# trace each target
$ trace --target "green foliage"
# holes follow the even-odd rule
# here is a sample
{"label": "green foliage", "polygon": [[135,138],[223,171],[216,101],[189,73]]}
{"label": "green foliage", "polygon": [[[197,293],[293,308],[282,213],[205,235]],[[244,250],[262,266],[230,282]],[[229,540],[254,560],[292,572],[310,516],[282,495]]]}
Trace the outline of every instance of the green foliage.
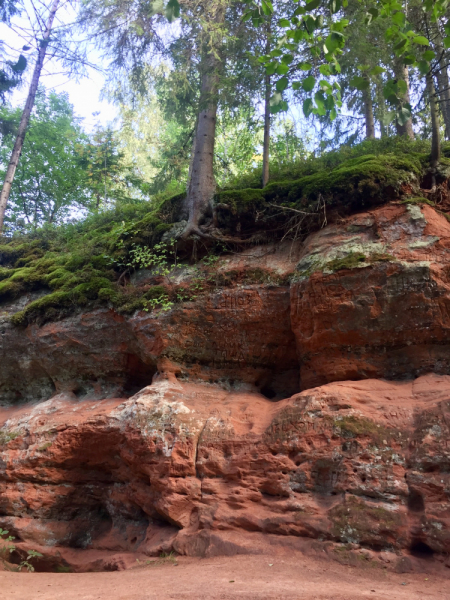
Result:
{"label": "green foliage", "polygon": [[[26,307],[11,318],[12,324],[24,326],[32,322],[42,323],[60,318],[82,308],[110,306],[122,313],[130,313],[136,310],[168,310],[176,303],[193,301],[211,285],[226,285],[241,278],[239,273],[213,274],[218,256],[228,249],[218,244],[214,254],[209,255],[190,273],[189,284],[174,289],[170,276],[176,259],[173,244],[162,240],[162,236],[178,221],[184,193],[167,198],[161,197],[152,204],[119,205],[114,210],[99,212],[78,223],[69,223],[56,228],[43,228],[33,235],[17,235],[0,243],[0,302],[14,300],[26,292],[35,292],[36,296]],[[402,183],[413,183],[420,180],[428,154],[417,152],[424,149],[424,145],[378,141],[353,149],[343,148],[341,153],[333,152],[316,159],[311,158],[295,166],[302,175],[299,179],[274,182],[263,190],[254,188],[225,190],[217,194],[219,226],[233,229],[240,223],[240,235],[271,229],[280,238],[284,233],[286,224],[292,216],[288,211],[280,211],[279,206],[310,211],[315,209],[319,195],[324,199],[327,209],[351,210],[399,197]],[[157,278],[150,286],[139,287],[131,282],[124,286],[124,278],[141,268],[150,269],[153,277],[166,278],[164,286]],[[359,264],[361,257],[350,256],[331,266],[336,269]],[[268,275],[255,270],[243,283],[256,283]],[[370,255],[365,261],[372,263],[393,257]],[[276,285],[281,284],[274,275],[273,280]],[[367,154],[368,149],[376,152]]]}
{"label": "green foliage", "polygon": [[[34,110],[31,118],[9,200],[6,223],[10,231],[35,229],[44,223],[58,223],[69,217],[73,211],[82,210],[86,205],[86,195],[82,185],[83,172],[78,163],[75,148],[82,140],[82,132],[66,94],[46,93],[41,87],[37,93]],[[15,126],[13,125],[10,134],[3,136],[0,148],[1,163],[6,167],[15,139]],[[22,109],[13,109],[6,105],[0,109],[0,119],[4,122],[18,123]]]}
{"label": "green foliage", "polygon": [[174,239],[170,244],[159,242],[150,247],[144,247],[134,244],[129,252],[131,260],[127,265],[138,269],[140,268],[151,269],[154,274],[166,276],[170,274],[172,267],[169,263],[168,256],[173,253],[174,243]]}
{"label": "green foliage", "polygon": [[[16,546],[12,543],[15,538],[9,534],[9,530],[4,530],[0,528],[0,541],[3,542],[3,546],[0,549],[0,558],[6,566],[7,562],[9,555],[16,551]],[[34,566],[30,562],[31,560],[42,557],[42,554],[34,550],[28,550],[26,559],[21,561],[18,565],[16,570],[20,572],[25,568],[29,572],[34,572],[35,570]]]}
{"label": "green foliage", "polygon": [[143,309],[147,312],[158,308],[160,312],[164,312],[168,311],[172,308],[174,303],[169,300],[169,295],[164,293],[157,297],[148,299],[143,301]]}

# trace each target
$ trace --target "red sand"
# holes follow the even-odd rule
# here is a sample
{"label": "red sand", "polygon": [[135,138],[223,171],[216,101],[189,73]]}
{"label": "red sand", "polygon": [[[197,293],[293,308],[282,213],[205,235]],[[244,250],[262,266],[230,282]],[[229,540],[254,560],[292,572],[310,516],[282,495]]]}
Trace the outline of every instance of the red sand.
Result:
{"label": "red sand", "polygon": [[283,600],[291,599],[312,600],[361,600],[367,598],[374,600],[450,600],[450,580],[424,573],[397,574],[377,568],[360,569],[306,557],[298,552],[287,556],[249,556],[219,557],[211,559],[198,559],[179,557],[175,567],[170,561],[125,571],[105,573],[61,574],[39,573],[30,574],[0,573],[1,598],[20,600],[116,600],[183,599],[196,600],[209,599],[226,600],[236,599],[254,600],[258,599]]}

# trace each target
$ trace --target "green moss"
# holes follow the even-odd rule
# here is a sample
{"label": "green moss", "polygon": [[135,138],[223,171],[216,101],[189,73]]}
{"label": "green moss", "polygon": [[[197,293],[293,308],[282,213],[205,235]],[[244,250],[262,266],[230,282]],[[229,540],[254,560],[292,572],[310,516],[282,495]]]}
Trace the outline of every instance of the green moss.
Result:
{"label": "green moss", "polygon": [[20,431],[4,431],[0,430],[0,446],[8,444],[11,441],[15,439],[20,435]]}
{"label": "green moss", "polygon": [[215,200],[218,210],[219,223],[224,227],[235,227],[240,223],[240,228],[259,223],[261,229],[267,222],[272,228],[275,221],[284,221],[296,215],[288,210],[282,211],[276,205],[312,213],[316,212],[318,199],[322,199],[329,210],[335,207],[345,207],[349,210],[354,210],[402,196],[402,185],[406,183],[418,184],[423,171],[422,157],[418,155],[404,155],[386,154],[384,155],[370,155],[354,158],[343,163],[331,170],[317,172],[294,181],[280,181],[272,183],[263,189],[254,189],[226,190],[217,194]]}
{"label": "green moss", "polygon": [[387,253],[380,253],[376,252],[371,254],[370,255],[368,261],[368,262],[372,263],[379,262],[383,262],[396,261],[395,257]]}
{"label": "green moss", "polygon": [[11,322],[15,325],[25,325],[45,313],[53,315],[55,313],[48,309],[57,309],[71,304],[71,298],[70,293],[62,291],[56,291],[32,302],[23,310],[16,313],[11,317]]}
{"label": "green moss", "polygon": [[52,446],[52,442],[47,442],[40,447],[38,449],[39,452],[44,452]]}
{"label": "green moss", "polygon": [[326,263],[323,267],[324,270],[333,271],[337,271],[345,269],[352,269],[358,267],[363,263],[366,262],[366,257],[363,253],[358,253],[350,252],[345,258],[335,259]]}
{"label": "green moss", "polygon": [[378,442],[382,439],[390,440],[393,434],[390,430],[366,418],[353,416],[347,416],[340,419],[336,419],[333,423],[334,428],[338,431],[341,436],[345,438],[370,437],[375,441]]}
{"label": "green moss", "polygon": [[412,197],[407,197],[403,200],[402,201],[403,204],[427,204],[434,207],[435,203],[424,197],[420,196],[410,196]]}
{"label": "green moss", "polygon": [[[0,301],[18,298],[24,293],[37,290],[45,294],[14,316],[11,322],[24,325],[33,321],[40,323],[66,315],[80,307],[111,305],[122,312],[130,312],[144,308],[144,302],[160,297],[164,290],[155,291],[156,286],[147,291],[124,284],[123,276],[129,267],[133,245],[154,246],[178,219],[185,192],[169,197],[160,196],[151,203],[118,206],[115,210],[94,215],[79,223],[65,225],[57,229],[47,228],[32,236],[18,236],[8,240],[2,239],[0,246]],[[420,178],[426,165],[428,155],[425,146],[397,140],[394,144],[385,142],[364,144],[355,149],[344,148],[340,151],[302,162],[301,168],[288,169],[263,190],[238,184],[240,189],[221,190],[215,197],[219,225],[223,231],[242,236],[254,236],[255,244],[282,238],[294,215],[288,208],[310,212],[316,212],[319,197],[324,200],[327,210],[343,208],[343,213],[400,196],[403,183],[415,184]],[[256,269],[243,277],[240,273],[213,274],[215,285],[231,285],[237,280],[247,283],[283,283],[275,275]],[[371,263],[392,258],[358,250],[345,258],[332,261],[326,266],[332,270],[356,267],[365,260]],[[309,229],[319,228],[323,222],[318,219]],[[225,250],[219,245],[216,252],[221,253]],[[192,298],[200,290],[191,290]]]}

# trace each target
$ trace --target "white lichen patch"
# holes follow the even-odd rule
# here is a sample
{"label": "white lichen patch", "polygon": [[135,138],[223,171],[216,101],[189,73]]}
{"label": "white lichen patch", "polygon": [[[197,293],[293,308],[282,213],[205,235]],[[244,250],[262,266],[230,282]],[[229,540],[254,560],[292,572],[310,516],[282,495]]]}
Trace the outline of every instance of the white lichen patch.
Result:
{"label": "white lichen patch", "polygon": [[428,223],[427,222],[425,218],[419,205],[415,204],[408,204],[407,206],[407,210],[412,221],[423,220],[424,224]]}
{"label": "white lichen patch", "polygon": [[437,236],[426,236],[424,239],[418,240],[409,244],[409,248],[412,250],[416,249],[425,248],[430,246],[439,241],[441,239]]}

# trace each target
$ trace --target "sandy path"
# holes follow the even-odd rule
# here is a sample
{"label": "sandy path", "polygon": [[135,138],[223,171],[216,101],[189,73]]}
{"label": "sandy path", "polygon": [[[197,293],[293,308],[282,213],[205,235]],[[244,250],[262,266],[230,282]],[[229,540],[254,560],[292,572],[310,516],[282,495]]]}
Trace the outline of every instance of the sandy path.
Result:
{"label": "sandy path", "polygon": [[426,574],[393,574],[380,569],[370,569],[364,570],[309,558],[298,553],[287,557],[249,556],[222,557],[201,560],[179,557],[178,566],[168,563],[126,571],[106,573],[63,574],[38,573],[34,574],[0,573],[0,598],[20,600],[147,600],[151,599],[222,600],[259,600],[263,599],[278,600],[296,599],[307,600],[362,600],[368,598],[374,600],[450,600],[450,580]]}

